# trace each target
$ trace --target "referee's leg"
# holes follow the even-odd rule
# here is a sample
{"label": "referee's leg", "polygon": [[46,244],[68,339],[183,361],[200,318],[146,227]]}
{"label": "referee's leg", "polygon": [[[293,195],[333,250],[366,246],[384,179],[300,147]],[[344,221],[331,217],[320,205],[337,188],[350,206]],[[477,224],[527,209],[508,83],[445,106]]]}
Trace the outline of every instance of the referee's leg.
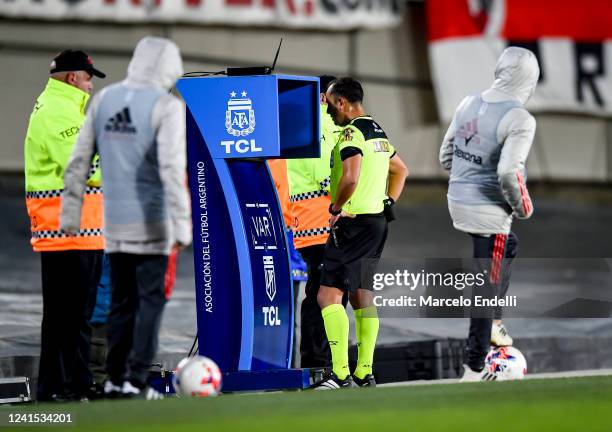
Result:
{"label": "referee's leg", "polygon": [[342,303],[344,291],[336,287],[321,285],[317,297],[323,319],[332,357],[332,370],[337,377],[341,380],[346,379],[350,373],[348,358],[348,347],[349,325],[348,317]]}
{"label": "referee's leg", "polygon": [[359,386],[360,380],[364,380],[372,375],[373,358],[379,327],[379,321],[376,307],[373,303],[373,292],[362,288],[350,293],[349,297],[354,313],[356,328],[356,335],[358,351],[357,365],[353,374]]}

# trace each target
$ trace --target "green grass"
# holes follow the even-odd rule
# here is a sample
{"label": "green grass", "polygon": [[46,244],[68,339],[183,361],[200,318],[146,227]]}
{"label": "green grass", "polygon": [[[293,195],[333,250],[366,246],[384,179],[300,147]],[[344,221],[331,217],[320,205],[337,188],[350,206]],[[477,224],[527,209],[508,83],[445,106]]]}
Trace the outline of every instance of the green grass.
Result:
{"label": "green grass", "polygon": [[[448,385],[432,385],[336,391],[314,391],[232,395],[206,399],[169,399],[158,401],[102,401],[85,404],[47,405],[0,408],[3,425],[9,412],[72,412],[76,425],[62,429],[73,431],[198,431],[264,431],[268,432],[301,431],[350,431],[361,430],[377,432],[391,430],[414,431],[443,431],[447,432],[470,431],[612,431],[612,377],[596,377]],[[29,430],[20,426],[19,431]]]}

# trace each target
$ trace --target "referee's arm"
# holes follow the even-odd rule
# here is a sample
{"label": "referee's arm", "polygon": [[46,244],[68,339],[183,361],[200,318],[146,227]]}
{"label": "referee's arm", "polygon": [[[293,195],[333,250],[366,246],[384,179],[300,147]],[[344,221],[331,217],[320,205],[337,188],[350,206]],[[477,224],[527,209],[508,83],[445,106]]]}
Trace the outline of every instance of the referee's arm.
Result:
{"label": "referee's arm", "polygon": [[338,185],[335,201],[332,208],[335,211],[340,210],[353,194],[357,186],[359,180],[362,158],[361,153],[356,153],[346,158],[343,158],[343,173]]}
{"label": "referee's arm", "polygon": [[398,200],[404,187],[406,179],[409,174],[408,168],[396,152],[390,159],[388,178],[388,192],[387,194],[394,202]]}

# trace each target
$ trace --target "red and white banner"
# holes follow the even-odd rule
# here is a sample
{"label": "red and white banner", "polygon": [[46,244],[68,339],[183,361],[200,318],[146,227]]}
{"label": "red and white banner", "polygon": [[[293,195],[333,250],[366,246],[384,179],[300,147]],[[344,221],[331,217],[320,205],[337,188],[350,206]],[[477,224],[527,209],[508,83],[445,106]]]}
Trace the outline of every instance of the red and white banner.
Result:
{"label": "red and white banner", "polygon": [[497,58],[507,46],[522,46],[534,52],[538,59],[541,71],[540,81],[534,96],[527,105],[532,111],[580,112],[606,116],[612,115],[612,0],[427,0],[429,53],[433,79],[441,120],[449,121],[459,103],[466,95],[479,92],[489,87],[493,80]]}
{"label": "red and white banner", "polygon": [[130,22],[193,23],[242,25],[275,26],[297,28],[319,28],[327,30],[343,30],[355,28],[381,28],[394,26],[400,24],[403,0],[0,0],[0,16],[14,18],[18,17],[54,20],[67,20]]}

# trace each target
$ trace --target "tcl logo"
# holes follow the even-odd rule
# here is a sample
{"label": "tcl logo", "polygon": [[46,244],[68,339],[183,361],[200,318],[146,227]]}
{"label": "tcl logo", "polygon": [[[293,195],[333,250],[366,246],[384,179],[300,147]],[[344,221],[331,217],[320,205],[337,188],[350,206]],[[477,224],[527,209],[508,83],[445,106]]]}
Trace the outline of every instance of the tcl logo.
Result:
{"label": "tcl logo", "polygon": [[267,306],[262,308],[262,312],[264,316],[264,326],[281,326],[281,321],[279,315],[279,308],[274,306]]}

